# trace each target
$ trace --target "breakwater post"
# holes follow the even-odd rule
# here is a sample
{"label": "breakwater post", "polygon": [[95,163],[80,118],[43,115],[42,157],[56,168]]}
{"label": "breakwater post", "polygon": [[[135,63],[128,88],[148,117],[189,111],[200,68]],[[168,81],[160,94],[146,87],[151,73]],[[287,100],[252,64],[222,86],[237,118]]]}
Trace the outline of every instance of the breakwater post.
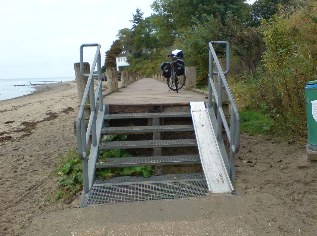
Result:
{"label": "breakwater post", "polygon": [[[74,63],[75,77],[76,82],[77,86],[78,96],[79,101],[79,105],[81,104],[84,93],[87,83],[88,78],[85,76],[81,75],[80,70],[80,63]],[[88,123],[88,122],[90,114],[90,104],[89,95],[85,106],[85,118],[87,125]],[[89,74],[90,72],[90,65],[88,62],[84,62],[83,65],[83,73],[85,74]]]}

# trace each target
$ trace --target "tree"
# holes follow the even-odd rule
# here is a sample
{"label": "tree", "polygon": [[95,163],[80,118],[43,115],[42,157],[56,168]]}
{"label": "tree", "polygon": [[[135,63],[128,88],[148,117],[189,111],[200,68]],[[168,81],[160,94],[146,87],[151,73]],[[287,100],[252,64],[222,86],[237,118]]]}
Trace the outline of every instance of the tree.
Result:
{"label": "tree", "polygon": [[135,30],[138,25],[143,21],[143,17],[144,13],[138,8],[137,7],[136,12],[137,13],[133,14],[133,19],[129,22],[133,23],[132,27],[132,31]]}
{"label": "tree", "polygon": [[233,48],[234,54],[238,55],[240,59],[243,63],[249,70],[252,73],[256,71],[257,65],[259,65],[261,61],[263,53],[265,50],[265,46],[262,34],[258,28],[250,27],[248,27],[248,28],[238,33],[235,37],[233,41]]}
{"label": "tree", "polygon": [[304,6],[306,2],[306,0],[257,0],[252,6],[252,13],[253,21],[255,25],[259,25],[262,19],[263,20],[268,20],[274,15],[278,13],[279,11],[283,11],[285,15],[286,14],[289,15],[294,12],[297,8]]}
{"label": "tree", "polygon": [[227,13],[230,12],[243,24],[250,16],[249,11],[250,6],[243,1],[245,0],[155,0],[152,5],[154,12],[161,16],[166,16],[170,18],[174,27],[177,32],[182,29],[186,28],[194,24],[193,18],[199,21],[203,20],[203,15],[212,15],[216,18],[220,18],[223,23],[225,22]]}
{"label": "tree", "polygon": [[196,66],[197,69],[198,83],[203,85],[208,74],[208,43],[212,40],[222,40],[223,38],[221,28],[221,24],[220,20],[215,18],[211,16],[204,15],[202,21],[194,20],[195,24],[181,31],[180,35],[175,44],[177,48],[180,48],[184,50],[186,63],[187,65]]}
{"label": "tree", "polygon": [[105,63],[104,67],[107,68],[115,68],[116,66],[116,58],[122,51],[121,43],[120,40],[115,40],[111,46],[110,50],[109,50],[106,52]]}

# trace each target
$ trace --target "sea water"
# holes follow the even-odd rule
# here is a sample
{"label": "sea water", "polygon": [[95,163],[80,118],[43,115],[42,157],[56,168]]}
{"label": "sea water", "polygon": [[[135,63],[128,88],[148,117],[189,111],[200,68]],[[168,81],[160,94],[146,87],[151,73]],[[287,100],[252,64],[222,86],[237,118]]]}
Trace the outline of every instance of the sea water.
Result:
{"label": "sea water", "polygon": [[75,79],[72,77],[57,77],[55,78],[32,78],[10,79],[0,79],[0,100],[12,99],[13,98],[22,96],[27,95],[35,91],[36,86],[53,83],[71,81]]}

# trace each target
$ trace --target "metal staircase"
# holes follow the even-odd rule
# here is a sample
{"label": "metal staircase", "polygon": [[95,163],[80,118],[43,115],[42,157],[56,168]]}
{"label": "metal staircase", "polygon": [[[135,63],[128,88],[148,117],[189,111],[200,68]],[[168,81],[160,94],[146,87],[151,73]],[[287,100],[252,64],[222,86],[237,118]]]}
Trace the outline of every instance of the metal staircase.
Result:
{"label": "metal staircase", "polygon": [[[201,169],[199,156],[190,113],[189,106],[181,106],[187,112],[165,112],[164,110],[171,107],[162,105],[159,112],[118,113],[115,111],[105,114],[105,124],[102,132],[103,135],[126,134],[129,140],[101,142],[100,147],[100,151],[115,149],[124,149],[129,150],[132,154],[128,157],[123,157],[109,158],[102,162],[97,161],[96,166],[97,171],[100,169],[119,168],[139,166],[151,166],[153,169],[158,168],[159,176],[156,172],[152,177],[130,176],[119,176],[104,180],[96,178],[87,200],[87,205],[123,202],[152,200],[171,199],[202,196],[209,192],[206,181]],[[110,111],[118,109],[121,110],[119,105],[113,106],[110,105]],[[149,105],[147,110],[152,110],[153,105]],[[177,166],[182,166],[182,171],[177,170]],[[173,125],[173,123],[180,123],[183,125]],[[136,105],[134,110],[140,110]],[[153,119],[158,119],[154,123]]]}
{"label": "metal staircase", "polygon": [[[183,198],[205,196],[208,192],[219,193],[230,193],[235,191],[231,182],[234,178],[234,154],[238,151],[239,143],[239,117],[234,102],[218,60],[210,42],[210,64],[216,64],[217,74],[210,68],[209,84],[210,90],[208,103],[178,104],[163,104],[135,106],[129,105],[109,105],[103,101],[101,72],[100,45],[96,44],[87,44],[80,47],[82,69],[83,47],[97,47],[96,55],[91,68],[97,68],[98,74],[94,73],[94,69],[88,74],[81,73],[88,78],[87,84],[76,123],[78,152],[83,164],[84,187],[81,205],[83,207],[90,205],[124,202]],[[153,175],[149,177],[135,176],[114,176],[105,179],[97,177],[100,170],[118,169],[147,166],[152,167]],[[110,150],[128,150],[130,155],[122,157],[101,158],[104,152]],[[223,110],[222,97],[225,92],[229,98],[231,114],[229,125]],[[104,139],[105,136],[125,134],[124,140],[115,140]],[[89,101],[89,120],[85,119],[85,110]],[[94,85],[94,77],[98,77],[98,85]]]}

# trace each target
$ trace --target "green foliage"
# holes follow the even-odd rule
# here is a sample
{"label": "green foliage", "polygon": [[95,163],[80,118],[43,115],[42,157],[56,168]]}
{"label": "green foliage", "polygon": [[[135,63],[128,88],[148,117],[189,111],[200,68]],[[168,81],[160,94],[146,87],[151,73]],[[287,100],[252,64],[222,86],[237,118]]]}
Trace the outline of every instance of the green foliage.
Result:
{"label": "green foliage", "polygon": [[280,135],[291,137],[306,137],[306,123],[304,87],[307,81],[313,80],[317,79],[317,26],[313,16],[317,15],[315,2],[315,7],[304,9],[289,17],[275,17],[269,21],[264,23],[261,28],[263,33],[266,46],[266,50],[263,56],[262,67],[258,67],[254,74],[247,75],[232,83],[233,92],[237,96],[236,100],[239,105],[252,110],[261,110],[274,120],[274,127],[270,131]]}
{"label": "green foliage", "polygon": [[153,175],[154,173],[154,168],[150,166],[137,166],[135,167],[115,168],[108,169],[102,170],[98,170],[96,173],[96,177],[99,179],[106,179],[111,178],[117,176],[141,176],[147,178]]}
{"label": "green foliage", "polygon": [[[97,178],[102,179],[106,179],[117,176],[139,176],[148,177],[152,176],[154,172],[154,168],[150,166],[137,166],[135,167],[113,168],[98,170],[97,169],[96,176]],[[119,158],[128,157],[132,155],[126,150],[120,149],[109,149],[111,150],[107,150],[101,151],[99,159],[100,163],[105,161],[109,158]],[[108,135],[104,136],[103,141],[117,141],[124,140],[128,139],[126,135]]]}
{"label": "green foliage", "polygon": [[236,34],[233,40],[233,46],[232,46],[234,54],[239,56],[240,60],[244,63],[244,68],[247,68],[251,73],[255,73],[257,67],[260,63],[262,58],[262,56],[265,50],[265,45],[264,43],[262,34],[258,28],[249,27],[244,30]]}
{"label": "green foliage", "polygon": [[304,6],[306,2],[306,0],[257,0],[252,6],[252,8],[253,24],[258,25],[260,24],[261,20],[268,20],[272,18],[275,14],[282,13],[286,15],[290,15],[291,14],[297,9]]}
{"label": "green foliage", "polygon": [[238,19],[241,23],[245,21],[249,16],[249,5],[243,2],[245,1],[243,0],[228,1],[224,0],[169,0],[155,0],[153,4],[153,8],[154,12],[162,16],[166,16],[170,18],[173,23],[174,30],[178,33],[180,29],[181,30],[185,28],[190,27],[196,23],[193,22],[193,18],[199,21],[204,21],[204,15],[211,16],[219,18],[223,24],[226,20],[229,12]]}
{"label": "green foliage", "polygon": [[58,176],[58,180],[59,188],[58,192],[56,194],[56,199],[64,199],[71,198],[75,195],[81,190],[83,185],[82,164],[81,160],[79,158],[75,149],[72,149],[63,155],[54,173]]}
{"label": "green foliage", "polygon": [[122,48],[121,41],[119,40],[115,40],[111,46],[110,51],[109,49],[106,53],[105,62],[105,68],[116,68],[116,57],[122,52]]}
{"label": "green foliage", "polygon": [[181,31],[180,35],[175,43],[176,48],[181,48],[185,53],[185,61],[188,66],[196,66],[198,82],[197,80],[198,86],[206,84],[206,79],[208,72],[208,54],[208,43],[212,37],[213,40],[220,40],[222,37],[221,30],[221,24],[219,19],[216,19],[212,16],[204,15],[204,19],[202,23],[196,20],[194,25],[185,29]]}
{"label": "green foliage", "polygon": [[131,21],[133,24],[131,29],[123,29],[119,31],[118,37],[121,43],[123,51],[128,52],[129,71],[147,76],[151,76],[159,71],[159,67],[162,62],[166,61],[166,54],[176,48],[181,48],[184,52],[186,56],[186,65],[196,66],[198,73],[198,79],[200,83],[204,83],[207,75],[207,59],[208,42],[211,40],[231,40],[241,28],[245,22],[250,20],[250,6],[242,0],[235,1],[213,0],[194,0],[155,0],[152,5],[154,12],[151,16],[144,19],[141,11],[138,8]]}
{"label": "green foliage", "polygon": [[[266,75],[261,81],[262,97],[266,104],[271,115],[279,122],[283,132],[287,131],[292,134],[298,136],[306,136],[306,125],[304,88],[307,81],[316,79],[316,66],[317,60],[316,41],[316,24],[304,14],[299,15],[294,15],[292,19],[276,18],[265,24],[263,32],[267,49],[264,55],[263,60],[266,71]],[[305,22],[305,26],[298,24],[298,22]]]}
{"label": "green foliage", "polygon": [[245,110],[240,112],[240,127],[241,131],[252,135],[259,134],[261,134],[266,135],[270,133],[273,125],[273,120],[266,115],[260,112],[254,111],[250,111]]}

